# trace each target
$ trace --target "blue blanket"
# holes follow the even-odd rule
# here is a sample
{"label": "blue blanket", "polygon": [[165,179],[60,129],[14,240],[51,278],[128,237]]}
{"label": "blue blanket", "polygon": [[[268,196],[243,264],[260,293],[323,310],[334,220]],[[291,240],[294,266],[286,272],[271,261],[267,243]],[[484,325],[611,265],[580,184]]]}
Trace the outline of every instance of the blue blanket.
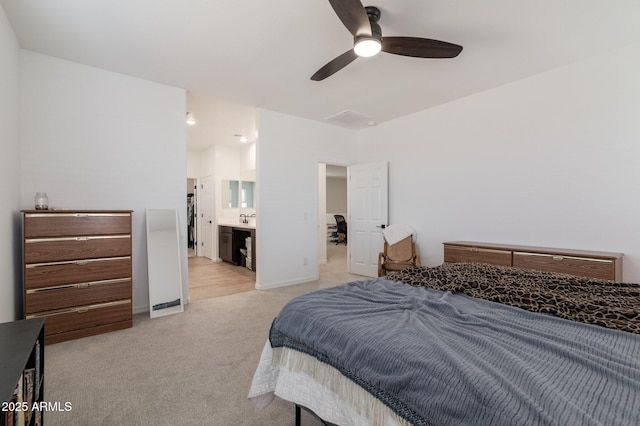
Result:
{"label": "blue blanket", "polygon": [[354,282],[300,296],[287,304],[272,324],[269,338],[273,347],[286,347],[306,353],[332,366],[380,400],[400,416],[415,425],[527,425],[542,424],[571,425],[640,425],[640,335],[571,321],[467,296],[423,287],[414,287],[382,278],[369,281]]}

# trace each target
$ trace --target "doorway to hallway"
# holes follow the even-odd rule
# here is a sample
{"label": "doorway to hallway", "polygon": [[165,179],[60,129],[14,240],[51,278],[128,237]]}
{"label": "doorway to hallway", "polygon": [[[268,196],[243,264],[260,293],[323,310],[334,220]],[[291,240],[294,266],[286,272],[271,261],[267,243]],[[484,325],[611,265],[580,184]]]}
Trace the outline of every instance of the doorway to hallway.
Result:
{"label": "doorway to hallway", "polygon": [[323,274],[346,274],[348,270],[348,239],[338,235],[335,215],[343,216],[348,221],[347,166],[319,163],[318,170],[318,248],[321,280]]}

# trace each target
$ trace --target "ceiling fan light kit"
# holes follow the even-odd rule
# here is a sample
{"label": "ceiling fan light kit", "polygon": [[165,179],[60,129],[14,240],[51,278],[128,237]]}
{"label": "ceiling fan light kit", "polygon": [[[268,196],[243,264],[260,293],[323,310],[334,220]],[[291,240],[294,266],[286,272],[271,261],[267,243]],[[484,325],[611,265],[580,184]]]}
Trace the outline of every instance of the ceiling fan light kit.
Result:
{"label": "ceiling fan light kit", "polygon": [[462,50],[462,46],[455,44],[436,40],[413,37],[391,37],[383,38],[381,28],[378,22],[382,13],[377,7],[369,6],[365,8],[359,0],[328,0],[338,17],[354,37],[354,47],[331,61],[317,71],[310,79],[316,81],[321,81],[345,67],[359,57],[373,57],[381,51],[398,55],[422,58],[455,58]]}
{"label": "ceiling fan light kit", "polygon": [[381,50],[381,42],[373,38],[361,38],[356,41],[354,46],[354,50],[357,55],[361,57],[371,57],[377,55]]}

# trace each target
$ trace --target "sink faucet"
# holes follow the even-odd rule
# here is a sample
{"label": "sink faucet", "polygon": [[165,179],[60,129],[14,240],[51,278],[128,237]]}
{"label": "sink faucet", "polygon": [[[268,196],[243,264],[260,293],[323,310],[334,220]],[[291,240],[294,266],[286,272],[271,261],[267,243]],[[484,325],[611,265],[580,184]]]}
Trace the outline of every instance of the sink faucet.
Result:
{"label": "sink faucet", "polygon": [[246,214],[240,214],[241,222],[242,223],[248,223],[247,217]]}

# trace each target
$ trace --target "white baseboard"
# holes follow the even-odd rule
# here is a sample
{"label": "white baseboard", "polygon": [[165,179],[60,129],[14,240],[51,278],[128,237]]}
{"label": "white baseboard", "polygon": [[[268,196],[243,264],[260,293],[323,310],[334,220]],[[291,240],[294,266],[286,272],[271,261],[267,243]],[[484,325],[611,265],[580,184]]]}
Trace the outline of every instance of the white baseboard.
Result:
{"label": "white baseboard", "polygon": [[268,290],[283,287],[302,284],[319,280],[319,276],[310,276],[308,277],[304,277],[292,280],[285,281],[265,284],[260,283],[256,282],[255,288],[258,290]]}
{"label": "white baseboard", "polygon": [[147,303],[146,305],[136,306],[133,307],[133,314],[136,315],[134,314],[148,313],[149,311],[149,306]]}

